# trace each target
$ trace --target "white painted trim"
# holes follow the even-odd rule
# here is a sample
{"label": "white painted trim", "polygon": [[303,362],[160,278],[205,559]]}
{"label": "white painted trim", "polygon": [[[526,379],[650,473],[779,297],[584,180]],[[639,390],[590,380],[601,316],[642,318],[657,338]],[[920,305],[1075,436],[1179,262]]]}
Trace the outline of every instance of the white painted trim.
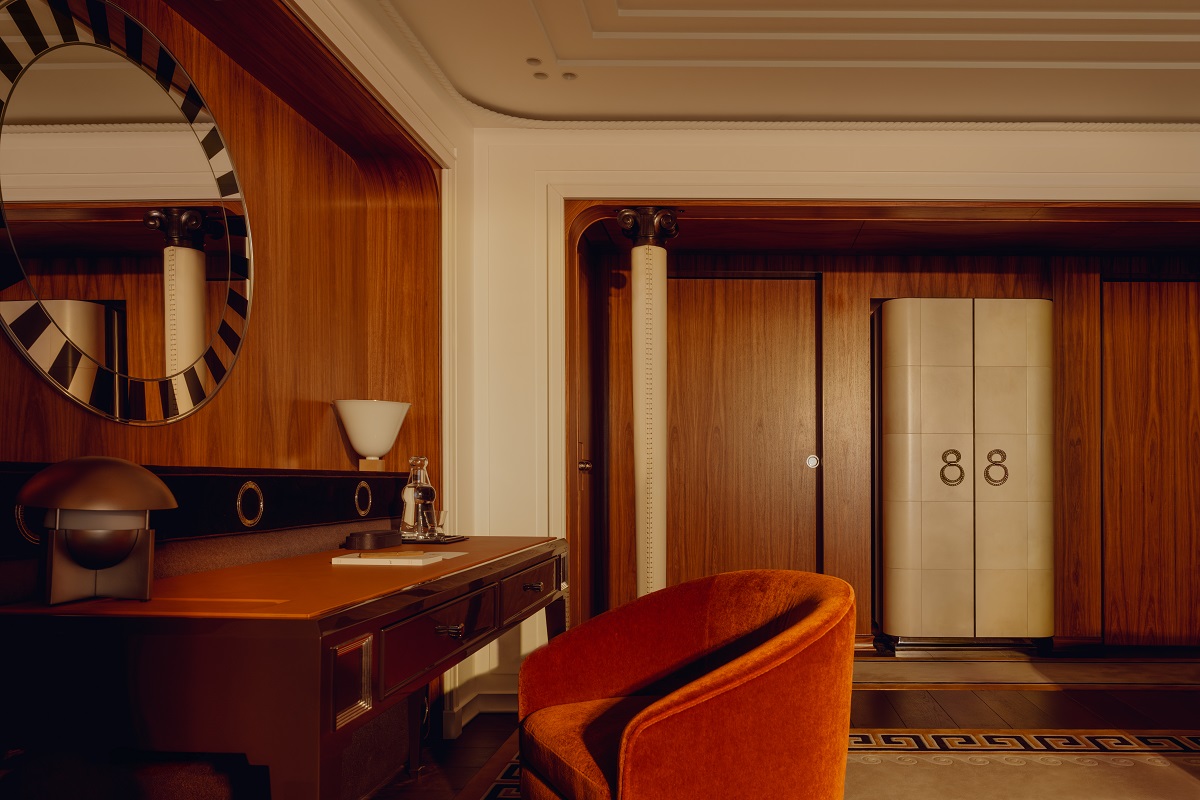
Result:
{"label": "white painted trim", "polygon": [[444,739],[455,739],[460,736],[464,727],[480,713],[518,713],[518,699],[515,684],[510,691],[481,693],[476,694],[460,709],[448,709],[443,710],[442,730]]}
{"label": "white painted trim", "polygon": [[565,537],[568,456],[566,449],[566,367],[567,353],[566,330],[566,228],[564,202],[566,198],[554,185],[548,183],[545,187],[546,279],[546,327],[545,340],[548,344],[546,364],[546,418],[560,420],[560,424],[547,426],[546,436],[547,448],[545,491],[545,520],[542,535]]}
{"label": "white painted trim", "polygon": [[379,25],[368,17],[358,3],[332,0],[283,0],[300,21],[323,42],[333,55],[360,78],[360,82],[390,111],[395,119],[444,167],[450,167],[458,155],[454,137],[427,108],[430,104],[429,97],[420,100],[408,87],[416,82],[402,68],[404,61],[398,54],[395,42],[384,35]]}
{"label": "white painted trim", "polygon": [[[1148,132],[1038,131],[1007,133],[993,131],[855,132],[848,135],[860,141],[840,144],[854,150],[867,145],[908,158],[907,140],[922,139],[921,160],[953,160],[958,154],[945,154],[944,145],[966,146],[966,162],[986,162],[992,157],[997,164],[969,163],[952,168],[909,165],[907,169],[804,169],[710,168],[704,153],[727,139],[729,149],[787,145],[792,152],[803,148],[795,135],[770,131],[714,132],[551,132],[496,129],[479,132],[480,148],[495,163],[476,184],[476,219],[490,221],[489,208],[505,200],[491,192],[510,183],[514,192],[530,182],[543,201],[534,205],[532,253],[538,294],[537,341],[544,343],[546,388],[535,396],[547,398],[544,428],[535,447],[537,475],[545,477],[534,496],[551,536],[566,531],[565,394],[565,223],[562,206],[565,198],[606,198],[631,202],[669,199],[775,199],[1101,201],[1200,201],[1200,163],[1197,134],[1177,131]],[[1163,161],[1161,170],[1150,163],[1128,168],[1103,158],[1105,148],[1142,151],[1148,162]],[[1095,163],[1088,168],[1060,163],[1043,151],[1059,149]],[[824,147],[847,133],[824,131],[806,134]],[[477,240],[476,251],[490,251],[491,234],[483,231]],[[550,163],[595,164],[586,168],[546,169]],[[681,159],[668,156],[691,147],[699,151]],[[1036,164],[1017,168],[1028,155],[1037,155]],[[476,438],[485,443],[492,433],[483,428]],[[479,353],[485,364],[492,364],[492,353]],[[480,408],[487,408],[487,398],[479,395]],[[643,147],[645,155],[629,156]],[[551,152],[557,145],[566,155]],[[997,158],[987,148],[997,147]]]}

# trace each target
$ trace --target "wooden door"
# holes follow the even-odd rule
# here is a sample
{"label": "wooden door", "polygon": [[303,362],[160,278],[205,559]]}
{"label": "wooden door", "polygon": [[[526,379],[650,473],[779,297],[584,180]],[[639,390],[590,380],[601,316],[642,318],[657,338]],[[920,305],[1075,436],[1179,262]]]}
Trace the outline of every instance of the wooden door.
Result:
{"label": "wooden door", "polygon": [[667,580],[669,584],[723,571],[750,568],[776,568],[815,571],[819,569],[819,469],[806,466],[808,456],[819,455],[817,413],[817,279],[701,278],[678,277],[668,284],[668,483]]}
{"label": "wooden door", "polygon": [[1103,420],[1104,642],[1121,645],[1200,645],[1200,282],[1111,282],[1103,285]]}

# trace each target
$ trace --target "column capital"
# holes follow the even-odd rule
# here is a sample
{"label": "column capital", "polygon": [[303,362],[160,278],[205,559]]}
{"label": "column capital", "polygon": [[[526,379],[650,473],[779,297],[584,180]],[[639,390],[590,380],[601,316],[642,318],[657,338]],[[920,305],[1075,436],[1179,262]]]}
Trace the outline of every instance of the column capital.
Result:
{"label": "column capital", "polygon": [[647,206],[627,207],[618,211],[617,220],[625,236],[633,240],[635,246],[648,245],[662,246],[666,239],[676,236],[678,232],[675,210],[670,208]]}
{"label": "column capital", "polygon": [[145,225],[164,234],[168,246],[177,246],[200,250],[204,250],[204,237],[221,238],[225,232],[224,226],[218,219],[207,217],[204,209],[190,208],[167,207],[152,209],[146,212],[143,219]]}

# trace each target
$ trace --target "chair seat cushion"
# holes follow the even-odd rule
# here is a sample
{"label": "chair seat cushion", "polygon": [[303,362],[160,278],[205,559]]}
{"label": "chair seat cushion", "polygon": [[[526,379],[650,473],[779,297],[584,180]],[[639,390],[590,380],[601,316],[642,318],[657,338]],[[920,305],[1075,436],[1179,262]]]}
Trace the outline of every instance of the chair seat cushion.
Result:
{"label": "chair seat cushion", "polygon": [[617,780],[622,732],[634,716],[661,698],[657,696],[630,696],[551,706],[538,710],[522,722],[520,740],[520,759],[523,770],[531,770],[573,800],[611,800],[617,796]]}

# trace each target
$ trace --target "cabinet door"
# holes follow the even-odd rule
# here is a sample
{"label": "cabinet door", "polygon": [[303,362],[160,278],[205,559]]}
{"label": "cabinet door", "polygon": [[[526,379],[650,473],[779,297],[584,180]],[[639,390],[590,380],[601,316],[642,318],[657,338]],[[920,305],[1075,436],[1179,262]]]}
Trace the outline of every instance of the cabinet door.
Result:
{"label": "cabinet door", "polygon": [[959,637],[1039,637],[1053,634],[1052,428],[1051,413],[1051,303],[1045,300],[898,299],[883,305],[882,426],[883,487],[883,627],[887,633],[900,636]]}
{"label": "cabinet door", "polygon": [[883,305],[883,447],[883,625],[887,633],[899,636],[969,637],[974,635],[973,450],[971,303],[969,299],[896,299]]}
{"label": "cabinet door", "polygon": [[1051,361],[1052,309],[1049,300],[974,300],[975,400],[975,541],[976,637],[1040,637],[1053,635],[1053,586]]}
{"label": "cabinet door", "polygon": [[817,567],[819,469],[806,466],[806,457],[819,453],[817,423],[817,280],[810,279],[687,278],[671,278],[668,288],[668,419],[667,580],[669,584],[734,569],[767,568],[815,571]]}
{"label": "cabinet door", "polygon": [[1122,282],[1103,285],[1103,422],[1104,642],[1119,645],[1200,645],[1200,415],[1200,283]]}

